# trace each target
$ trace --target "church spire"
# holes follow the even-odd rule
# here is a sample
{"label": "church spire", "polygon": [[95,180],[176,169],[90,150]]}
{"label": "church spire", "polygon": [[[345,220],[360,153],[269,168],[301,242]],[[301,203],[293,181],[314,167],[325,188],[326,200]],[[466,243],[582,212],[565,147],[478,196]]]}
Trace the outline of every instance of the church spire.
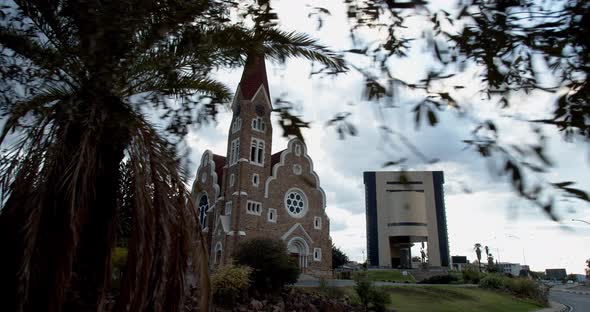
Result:
{"label": "church spire", "polygon": [[250,100],[256,93],[262,84],[264,86],[266,94],[270,98],[268,83],[268,79],[267,77],[264,56],[260,54],[249,54],[247,58],[243,73],[239,84],[242,94],[244,98]]}

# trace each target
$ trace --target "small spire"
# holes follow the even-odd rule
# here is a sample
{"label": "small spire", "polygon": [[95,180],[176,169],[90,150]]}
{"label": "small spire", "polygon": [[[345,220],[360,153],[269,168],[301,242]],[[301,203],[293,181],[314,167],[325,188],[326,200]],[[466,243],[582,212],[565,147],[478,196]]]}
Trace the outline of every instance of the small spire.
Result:
{"label": "small spire", "polygon": [[247,58],[243,73],[240,82],[240,87],[242,94],[244,98],[249,100],[253,97],[262,84],[264,87],[268,97],[270,98],[265,62],[263,55],[255,54],[250,54]]}

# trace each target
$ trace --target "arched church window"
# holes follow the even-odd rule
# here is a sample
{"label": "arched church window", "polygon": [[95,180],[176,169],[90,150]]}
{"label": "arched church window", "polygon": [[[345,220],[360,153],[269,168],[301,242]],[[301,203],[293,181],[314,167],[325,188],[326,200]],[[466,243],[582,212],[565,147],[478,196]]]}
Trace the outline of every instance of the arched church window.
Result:
{"label": "arched church window", "polygon": [[207,195],[202,195],[199,201],[198,210],[199,221],[201,226],[203,229],[207,227],[206,218],[207,220],[207,211],[209,207],[209,205]]}
{"label": "arched church window", "polygon": [[294,174],[299,175],[302,173],[302,167],[300,165],[296,164],[294,166],[293,164],[292,170]]}
{"label": "arched church window", "polygon": [[314,217],[314,229],[321,229],[322,225],[321,221],[321,217]]}
{"label": "arched church window", "polygon": [[264,141],[259,139],[252,139],[251,146],[250,160],[251,162],[259,165],[263,165],[264,161]]}
{"label": "arched church window", "polygon": [[218,242],[215,247],[214,258],[214,264],[221,264],[222,256],[222,250],[223,248],[221,242]]}
{"label": "arched church window", "polygon": [[314,261],[321,261],[321,256],[322,256],[321,252],[321,248],[314,248]]}
{"label": "arched church window", "polygon": [[259,183],[259,175],[257,174],[253,174],[252,178],[252,182],[253,186],[258,187]]}
{"label": "arched church window", "polygon": [[297,218],[303,217],[307,211],[307,199],[305,195],[301,190],[297,189],[292,189],[286,193],[284,201],[285,207],[290,215]]}
{"label": "arched church window", "polygon": [[232,125],[231,130],[232,128],[232,133],[236,133],[237,132],[241,129],[242,123],[242,121],[240,117],[236,117],[233,122]]}
{"label": "arched church window", "polygon": [[261,131],[265,131],[265,124],[264,120],[260,117],[257,117],[252,120],[252,127],[254,130]]}
{"label": "arched church window", "polygon": [[232,142],[230,144],[230,150],[229,165],[231,166],[237,163],[239,158],[239,144],[240,146],[239,138],[232,140]]}

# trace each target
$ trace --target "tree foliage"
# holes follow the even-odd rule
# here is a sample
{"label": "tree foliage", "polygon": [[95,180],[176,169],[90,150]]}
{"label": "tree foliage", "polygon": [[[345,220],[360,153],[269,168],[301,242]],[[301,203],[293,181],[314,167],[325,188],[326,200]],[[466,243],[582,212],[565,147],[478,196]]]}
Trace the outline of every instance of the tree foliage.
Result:
{"label": "tree foliage", "polygon": [[281,289],[286,284],[291,284],[296,282],[300,272],[299,266],[294,258],[289,255],[286,246],[282,240],[266,239],[261,238],[259,239],[251,239],[240,244],[234,255],[234,261],[238,264],[253,268],[252,279],[252,285],[256,290],[266,292],[275,292]]}
{"label": "tree foliage", "polygon": [[480,272],[481,270],[481,263],[482,249],[481,251],[482,246],[480,243],[476,243],[473,248],[476,254],[477,259],[478,263],[478,268]]}
{"label": "tree foliage", "polygon": [[[424,124],[434,127],[441,123],[440,114],[454,114],[472,128],[471,137],[465,138],[466,147],[488,160],[496,174],[506,177],[517,195],[538,207],[553,219],[557,220],[554,207],[575,199],[588,204],[590,197],[586,191],[576,188],[573,181],[552,181],[548,174],[555,165],[549,154],[546,130],[558,129],[566,140],[590,143],[590,84],[588,80],[590,65],[590,40],[587,33],[590,28],[590,2],[583,0],[524,1],[482,0],[457,1],[454,10],[432,9],[427,1],[345,0],[354,48],[345,51],[356,57],[364,57],[373,66],[349,66],[365,76],[365,96],[368,101],[376,103],[382,117],[384,109],[410,107],[417,126]],[[495,118],[478,115],[478,107],[470,107],[472,103],[461,102],[460,98],[473,98],[473,90],[455,82],[458,76],[469,77],[472,72],[477,73],[476,83],[478,96],[497,103],[497,113],[505,118],[529,125],[531,130],[526,143],[515,143],[506,139],[512,129],[501,127]],[[411,154],[425,162],[434,162],[438,160],[423,154],[403,134],[393,130],[387,120],[381,120],[383,125],[380,129],[389,144],[400,146],[385,165],[401,166],[411,158],[404,154]],[[412,47],[415,41],[423,41],[433,63],[422,79],[408,81],[404,72],[396,71],[395,60],[402,60],[417,51]],[[551,110],[540,118],[515,114],[514,110],[526,104],[519,101],[519,95],[529,95],[534,92],[550,94],[555,101]],[[404,31],[410,20],[418,21],[425,26],[425,31],[415,37]],[[396,101],[401,91],[409,91],[417,100],[404,103]],[[384,34],[377,40],[364,41],[363,36],[368,29]],[[347,123],[347,118],[341,118],[334,125],[340,126]],[[539,116],[542,110],[539,106],[534,115]]]}
{"label": "tree foliage", "polygon": [[226,265],[221,267],[216,270],[212,277],[212,301],[220,306],[232,307],[236,304],[238,299],[246,293],[250,285],[250,276],[252,272],[252,268],[243,266]]}
{"label": "tree foliage", "polygon": [[349,262],[349,260],[348,256],[337,247],[333,244],[332,245],[332,269],[333,269],[337,268]]}

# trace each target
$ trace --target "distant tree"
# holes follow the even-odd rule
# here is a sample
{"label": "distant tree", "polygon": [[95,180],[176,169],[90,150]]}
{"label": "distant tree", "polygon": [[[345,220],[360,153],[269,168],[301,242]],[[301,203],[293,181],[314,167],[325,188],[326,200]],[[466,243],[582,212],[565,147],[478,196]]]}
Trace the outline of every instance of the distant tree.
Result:
{"label": "distant tree", "polygon": [[300,273],[298,265],[294,258],[289,256],[287,249],[283,241],[265,238],[256,238],[244,242],[239,245],[234,255],[234,261],[238,264],[250,267],[254,270],[252,274],[252,285],[256,290],[264,292],[272,292],[279,291],[286,284],[291,284],[296,282]]}
{"label": "distant tree", "polygon": [[567,281],[576,281],[577,279],[577,278],[576,274],[571,273],[567,275],[565,279]]}
{"label": "distant tree", "polygon": [[481,255],[482,249],[481,251],[482,245],[480,243],[476,243],[474,246],[474,249],[477,257],[478,265],[478,270],[481,271]]}
{"label": "distant tree", "polygon": [[333,269],[337,268],[349,262],[349,260],[348,256],[337,247],[333,244],[332,245],[332,269]]}
{"label": "distant tree", "polygon": [[495,266],[494,262],[494,258],[492,254],[487,252],[487,247],[486,245],[487,262],[488,271],[492,271]]}
{"label": "distant tree", "polygon": [[590,258],[586,260],[586,265],[587,267],[585,268],[586,276],[589,277],[590,277]]}
{"label": "distant tree", "polygon": [[539,271],[529,271],[530,276],[534,279],[538,279],[545,280],[547,279],[547,276],[545,272]]}

